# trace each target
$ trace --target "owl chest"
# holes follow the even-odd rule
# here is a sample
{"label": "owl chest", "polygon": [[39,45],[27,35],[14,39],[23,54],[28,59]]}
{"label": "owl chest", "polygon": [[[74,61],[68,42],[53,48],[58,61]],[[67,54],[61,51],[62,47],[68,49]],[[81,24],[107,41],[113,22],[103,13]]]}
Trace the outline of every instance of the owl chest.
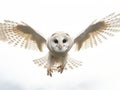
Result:
{"label": "owl chest", "polygon": [[61,64],[65,62],[67,58],[66,59],[67,55],[63,56],[56,56],[50,55],[51,59],[50,57],[50,63],[51,61],[54,65],[57,64]]}
{"label": "owl chest", "polygon": [[58,63],[62,63],[63,62],[65,58],[63,56],[61,57],[55,57],[51,58],[54,64]]}

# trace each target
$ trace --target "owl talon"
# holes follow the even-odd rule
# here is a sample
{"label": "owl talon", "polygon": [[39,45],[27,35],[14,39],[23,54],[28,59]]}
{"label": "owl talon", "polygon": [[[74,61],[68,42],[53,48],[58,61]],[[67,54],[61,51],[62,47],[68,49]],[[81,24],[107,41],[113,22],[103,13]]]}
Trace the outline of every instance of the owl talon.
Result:
{"label": "owl talon", "polygon": [[58,72],[62,73],[64,68],[64,67],[65,66],[61,65],[56,68],[58,68]]}
{"label": "owl talon", "polygon": [[52,76],[52,72],[54,72],[50,69],[52,68],[48,68],[47,71],[47,76],[48,74],[51,78]]}

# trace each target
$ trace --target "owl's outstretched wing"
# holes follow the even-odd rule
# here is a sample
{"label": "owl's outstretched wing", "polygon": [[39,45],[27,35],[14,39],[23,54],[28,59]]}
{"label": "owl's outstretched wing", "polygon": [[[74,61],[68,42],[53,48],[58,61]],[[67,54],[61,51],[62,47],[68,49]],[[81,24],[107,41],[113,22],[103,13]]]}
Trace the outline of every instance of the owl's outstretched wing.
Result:
{"label": "owl's outstretched wing", "polygon": [[42,50],[42,45],[45,44],[46,40],[43,36],[39,34],[28,25],[23,22],[21,24],[19,23],[7,20],[3,20],[5,21],[2,23],[0,23],[0,40],[8,42],[10,44],[15,45],[13,46],[18,46],[30,49],[36,49],[38,48],[41,52]]}
{"label": "owl's outstretched wing", "polygon": [[117,14],[113,13],[111,14],[108,16],[107,16],[99,21],[95,23],[93,23],[89,26],[88,27],[85,31],[77,36],[74,40],[74,42],[77,46],[77,50],[81,50],[79,49],[83,46],[88,47],[94,47],[92,46],[99,44],[97,43],[102,42],[102,39],[107,39],[107,36],[113,36],[113,33],[116,32],[120,31],[120,14]]}

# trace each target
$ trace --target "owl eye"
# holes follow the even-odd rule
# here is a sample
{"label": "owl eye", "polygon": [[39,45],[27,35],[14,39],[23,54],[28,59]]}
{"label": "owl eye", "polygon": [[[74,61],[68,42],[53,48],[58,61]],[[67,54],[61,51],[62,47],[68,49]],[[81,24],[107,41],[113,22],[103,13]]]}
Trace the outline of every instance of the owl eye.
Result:
{"label": "owl eye", "polygon": [[67,41],[67,39],[63,39],[63,43],[66,43]]}
{"label": "owl eye", "polygon": [[58,40],[56,39],[54,39],[54,43],[58,43]]}

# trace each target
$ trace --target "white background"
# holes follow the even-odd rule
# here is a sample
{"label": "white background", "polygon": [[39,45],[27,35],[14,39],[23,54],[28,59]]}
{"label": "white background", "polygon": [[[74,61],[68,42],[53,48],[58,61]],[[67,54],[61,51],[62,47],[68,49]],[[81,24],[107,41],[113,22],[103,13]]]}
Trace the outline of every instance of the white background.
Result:
{"label": "white background", "polygon": [[[32,51],[16,48],[8,45],[0,41],[0,90],[120,90],[120,52],[120,33],[116,33],[115,37],[110,38],[106,41],[96,47],[80,51],[81,52],[75,52],[74,49],[70,52],[73,57],[83,62],[82,66],[80,68],[72,70],[64,71],[63,74],[54,73],[52,78],[46,75],[46,69],[43,69],[34,64],[32,60],[39,58],[43,56],[47,53],[47,49],[43,53]],[[16,21],[24,21],[36,30],[41,33],[46,37],[49,37],[53,33],[57,31],[64,31],[68,33],[72,36],[75,36],[87,27],[90,23],[96,19],[102,18],[114,12],[120,13],[120,2],[116,0],[0,0],[0,20],[1,22],[5,19]]]}

